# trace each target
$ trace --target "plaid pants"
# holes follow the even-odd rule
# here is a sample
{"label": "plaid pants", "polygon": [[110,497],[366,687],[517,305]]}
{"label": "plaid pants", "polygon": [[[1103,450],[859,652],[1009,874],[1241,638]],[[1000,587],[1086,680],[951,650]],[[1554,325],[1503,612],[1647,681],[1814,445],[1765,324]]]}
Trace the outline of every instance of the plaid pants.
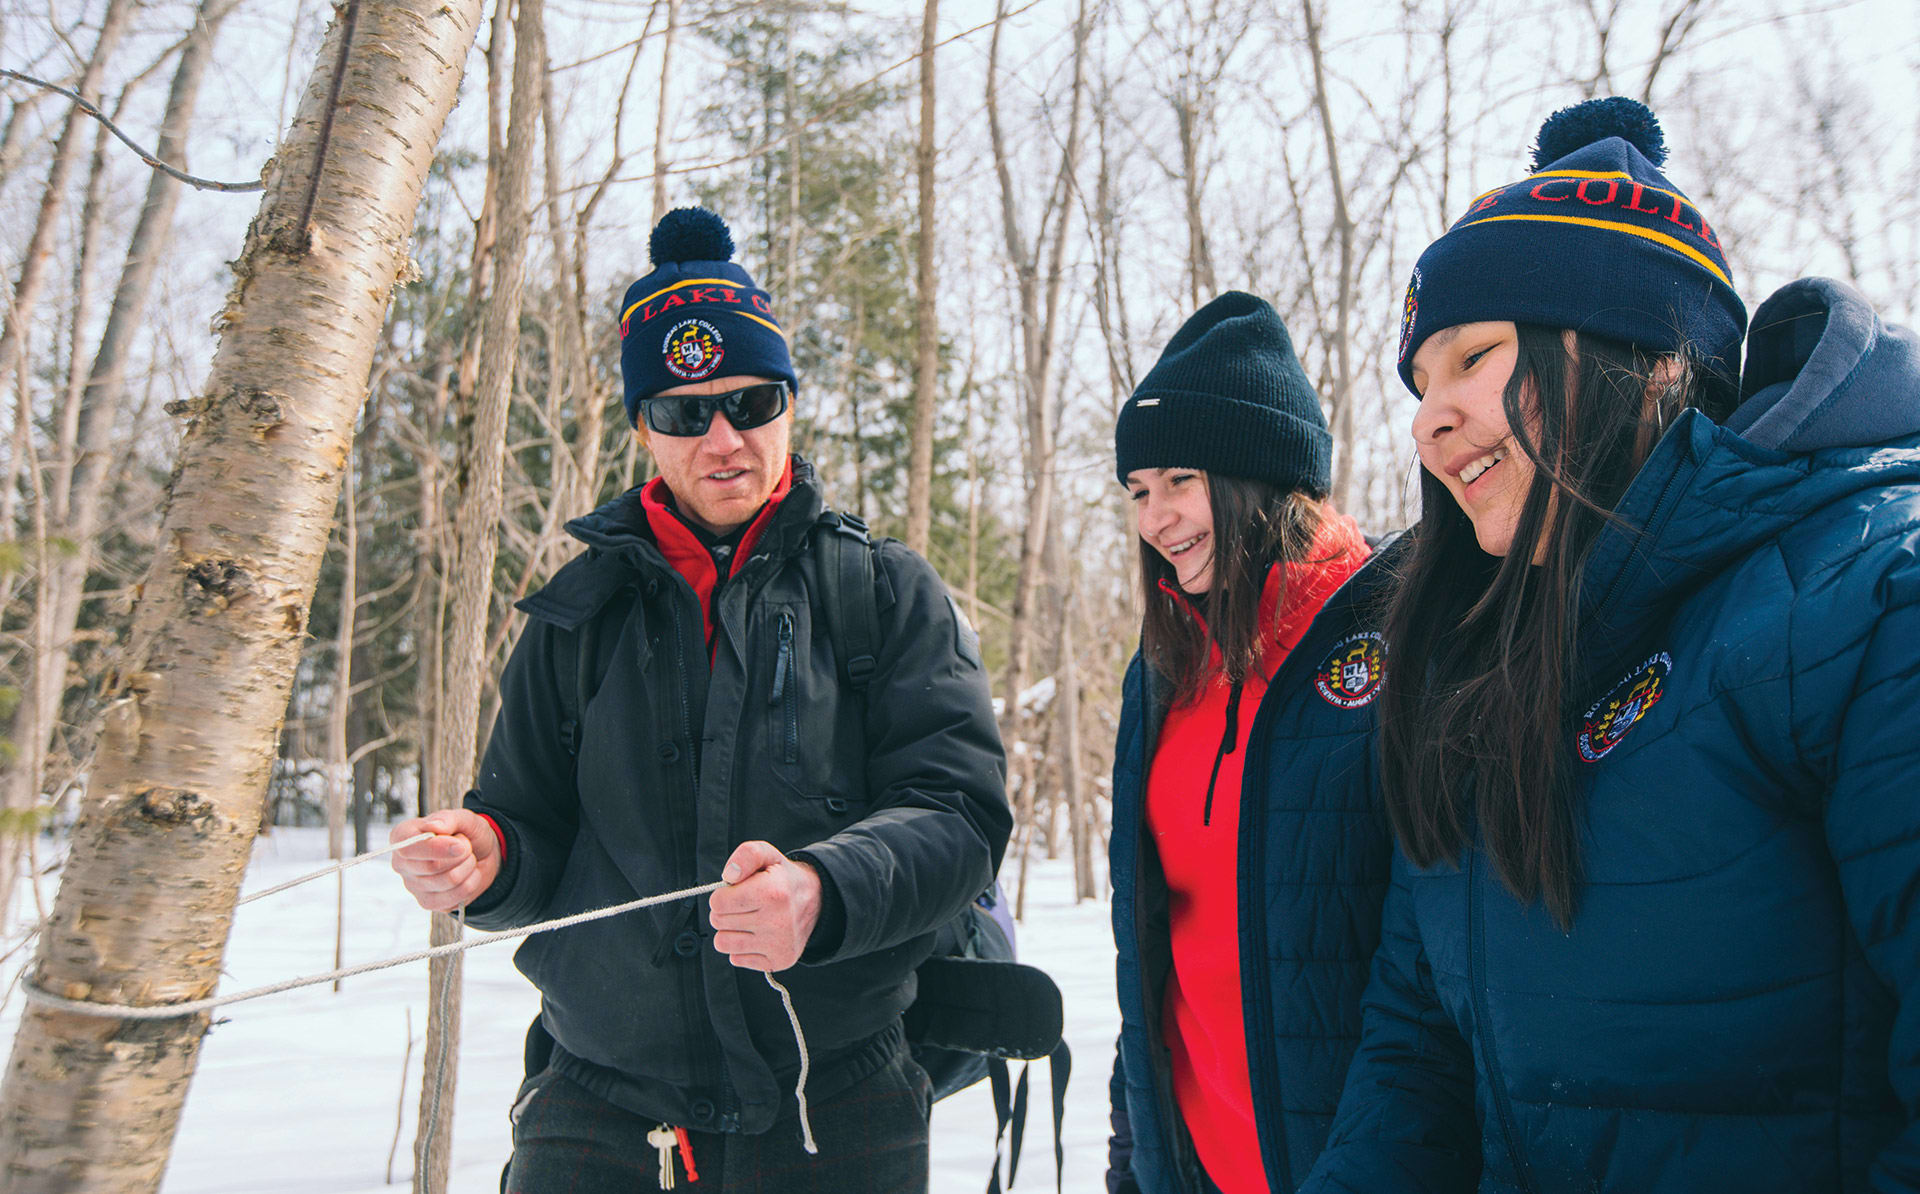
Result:
{"label": "plaid pants", "polygon": [[[698,1180],[691,1183],[677,1149],[672,1162],[676,1194],[914,1194],[927,1190],[931,1085],[903,1045],[883,1068],[848,1089],[808,1108],[819,1152],[809,1156],[803,1148],[796,1107],[788,1110],[763,1135],[687,1132]],[[641,1194],[661,1189],[659,1152],[646,1138],[659,1124],[608,1103],[551,1069],[535,1079],[519,1102],[513,1134],[514,1152],[502,1187],[507,1194]]]}

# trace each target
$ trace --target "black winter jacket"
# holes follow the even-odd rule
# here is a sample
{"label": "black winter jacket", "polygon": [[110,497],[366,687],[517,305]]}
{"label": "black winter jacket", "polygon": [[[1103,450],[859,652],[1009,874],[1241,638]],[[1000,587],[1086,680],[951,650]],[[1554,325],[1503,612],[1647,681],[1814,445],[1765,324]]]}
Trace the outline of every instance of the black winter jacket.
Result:
{"label": "black winter jacket", "polygon": [[[711,667],[698,597],[656,547],[636,488],[566,527],[588,547],[520,606],[531,618],[501,677],[501,709],[467,807],[495,818],[506,840],[502,873],[468,912],[477,928],[516,926],[713,881],[740,842],[759,838],[815,864],[845,913],[840,940],[811,943],[803,963],[785,974],[819,1078],[831,1085],[832,1062],[891,1029],[915,994],[914,967],[929,954],[934,932],[991,883],[1010,831],[1002,751],[976,641],[928,563],[896,542],[883,540],[874,553],[882,649],[867,693],[843,690],[819,601],[816,522],[824,507],[810,467],[796,457],[793,487],[734,576],[717,589]],[[557,1044],[554,1064],[602,1097],[641,1115],[711,1131],[764,1132],[772,1123],[798,1066],[797,1051],[777,991],[712,948],[704,897],[529,937],[515,963],[542,992],[542,1022]],[[560,693],[583,626],[611,606],[598,628],[599,682],[582,714],[575,762]],[[834,1093],[810,1080],[816,1098]]]}

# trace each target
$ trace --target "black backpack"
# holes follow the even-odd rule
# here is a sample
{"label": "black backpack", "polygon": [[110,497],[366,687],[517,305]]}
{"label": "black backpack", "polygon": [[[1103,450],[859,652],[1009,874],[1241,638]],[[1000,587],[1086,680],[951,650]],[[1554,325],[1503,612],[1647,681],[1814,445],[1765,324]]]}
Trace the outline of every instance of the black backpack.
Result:
{"label": "black backpack", "polygon": [[[1028,1096],[1028,1066],[1013,1083],[1007,1061],[1050,1059],[1057,1190],[1064,1159],[1061,1130],[1072,1056],[1062,1037],[1063,1011],[1060,990],[1042,970],[1016,962],[1014,943],[993,914],[1004,900],[998,881],[937,932],[933,954],[917,968],[918,994],[902,1018],[913,1058],[929,1075],[936,1101],[990,1078],[997,1123],[996,1156],[987,1194],[1000,1192],[1000,1148],[1009,1135],[1007,1186],[1012,1187],[1023,1142]],[[843,685],[864,699],[881,647],[874,544],[865,521],[853,515],[828,509],[814,523],[821,602]],[[599,644],[601,626],[617,611],[622,617],[633,595],[627,588],[583,623],[576,633],[576,653],[559,652],[562,733],[568,754],[577,757],[581,744],[582,713],[603,680]],[[553,1044],[537,1017],[530,1029],[525,1054],[527,1078],[545,1068]]]}

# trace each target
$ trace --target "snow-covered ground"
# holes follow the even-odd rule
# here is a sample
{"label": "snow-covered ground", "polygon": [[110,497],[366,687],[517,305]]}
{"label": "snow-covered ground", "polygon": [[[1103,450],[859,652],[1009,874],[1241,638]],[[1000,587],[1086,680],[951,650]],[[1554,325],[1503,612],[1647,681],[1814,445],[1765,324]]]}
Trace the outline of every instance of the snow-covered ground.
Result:
{"label": "snow-covered ground", "polygon": [[[348,979],[338,994],[324,985],[230,1006],[206,1040],[163,1187],[165,1194],[373,1194],[407,1186],[427,1007],[424,962]],[[1066,1189],[1099,1189],[1105,1161],[1107,1080],[1118,1021],[1113,995],[1113,951],[1105,901],[1073,902],[1070,861],[1035,863],[1019,942],[1021,959],[1045,968],[1062,988],[1074,1063],[1065,1124]],[[509,1148],[507,1108],[521,1075],[520,1047],[538,996],[511,965],[512,942],[468,951],[450,1188],[458,1194],[493,1194]],[[238,913],[221,990],[233,991],[332,968],[336,880],[330,877],[247,906]],[[406,952],[426,945],[426,921],[381,859],[344,873],[347,965]],[[994,1120],[986,1082],[935,1105],[932,1190],[945,1194],[984,1191],[993,1154]],[[246,889],[258,890],[325,866],[324,830],[280,829],[257,844]],[[1047,1065],[1036,1064],[1019,1189],[1053,1188]],[[0,1008],[0,1039],[10,1044],[22,1007],[17,991]],[[0,966],[0,987],[10,991],[22,954]],[[402,1130],[388,1179],[397,1121]]]}

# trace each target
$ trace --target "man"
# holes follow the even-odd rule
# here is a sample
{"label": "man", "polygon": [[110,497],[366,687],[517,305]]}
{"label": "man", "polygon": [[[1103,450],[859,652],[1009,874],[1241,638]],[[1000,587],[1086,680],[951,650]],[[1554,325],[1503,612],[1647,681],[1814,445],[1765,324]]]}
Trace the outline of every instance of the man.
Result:
{"label": "man", "polygon": [[[513,1108],[515,1150],[505,1188],[523,1194],[647,1190],[697,1180],[712,1189],[919,1190],[927,1185],[928,1080],[908,1055],[900,1023],[935,932],[991,883],[1010,830],[1002,754],[977,643],[927,562],[890,540],[872,550],[877,639],[864,687],[850,678],[825,607],[823,502],[808,463],[789,453],[795,373],[769,298],[736,263],[725,223],[700,208],[664,217],[650,241],[655,271],[630,287],[621,312],[626,410],[660,475],[567,527],[588,549],[521,605],[531,619],[501,678],[502,708],[467,806],[396,825],[395,841],[428,829],[438,836],[395,853],[394,866],[424,908],[462,908],[478,928],[514,926],[723,879],[710,900],[659,906],[528,938],[515,963],[542,992],[542,1015],[529,1036],[527,1080]],[[779,997],[759,972],[781,972],[805,1032],[811,1065],[806,1089],[819,1155],[803,1152],[794,1089],[799,1053]]]}

